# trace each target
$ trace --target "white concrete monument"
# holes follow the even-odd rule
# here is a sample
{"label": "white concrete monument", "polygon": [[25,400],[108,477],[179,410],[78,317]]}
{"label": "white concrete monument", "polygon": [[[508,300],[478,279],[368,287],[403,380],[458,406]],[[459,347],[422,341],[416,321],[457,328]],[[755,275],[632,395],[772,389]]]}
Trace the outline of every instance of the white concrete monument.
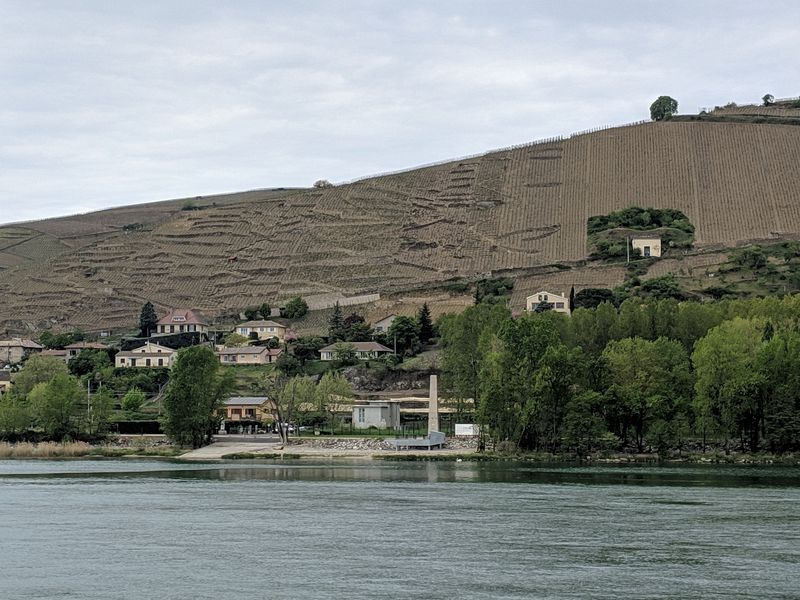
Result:
{"label": "white concrete monument", "polygon": [[438,393],[438,378],[435,374],[430,376],[429,399],[428,433],[435,431],[439,431]]}

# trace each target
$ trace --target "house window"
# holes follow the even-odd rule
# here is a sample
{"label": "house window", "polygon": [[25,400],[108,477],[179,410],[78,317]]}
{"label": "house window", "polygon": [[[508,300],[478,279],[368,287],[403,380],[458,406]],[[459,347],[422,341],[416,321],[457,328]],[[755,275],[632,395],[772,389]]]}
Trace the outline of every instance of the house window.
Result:
{"label": "house window", "polygon": [[136,358],[131,358],[130,361],[130,366],[135,367],[136,365]]}
{"label": "house window", "polygon": [[556,301],[555,306],[557,309],[563,309],[565,306],[566,305],[562,302],[557,302]]}
{"label": "house window", "polygon": [[651,247],[649,246],[644,246],[643,249],[643,256],[646,257],[650,257],[651,255]]}
{"label": "house window", "polygon": [[149,358],[147,358],[145,362],[145,366],[151,366],[151,359]]}
{"label": "house window", "polygon": [[233,408],[235,409],[231,409],[231,415],[234,416],[241,416],[241,409],[237,408]]}
{"label": "house window", "polygon": [[267,328],[267,331],[270,332],[274,332],[274,327],[271,327]]}
{"label": "house window", "polygon": [[249,417],[254,417],[255,415],[254,409],[246,409],[246,416]]}
{"label": "house window", "polygon": [[160,358],[158,360],[158,366],[163,366],[163,360],[164,359]]}
{"label": "house window", "polygon": [[358,408],[358,410],[357,419],[359,423],[364,423],[365,421],[365,408]]}

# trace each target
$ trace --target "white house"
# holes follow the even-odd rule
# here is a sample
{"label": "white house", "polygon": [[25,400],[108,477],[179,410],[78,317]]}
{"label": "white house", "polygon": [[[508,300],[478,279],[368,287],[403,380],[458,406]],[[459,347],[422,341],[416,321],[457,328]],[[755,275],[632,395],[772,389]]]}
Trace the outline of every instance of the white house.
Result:
{"label": "white house", "polygon": [[526,310],[531,312],[535,311],[540,304],[549,304],[554,312],[559,312],[570,315],[569,297],[564,294],[556,294],[546,291],[541,291],[526,297]]}
{"label": "white house", "polygon": [[637,236],[633,236],[631,239],[631,245],[634,250],[639,250],[642,257],[661,257],[662,253],[661,241],[659,237]]}
{"label": "white house", "polygon": [[392,350],[381,344],[376,342],[341,342],[336,344],[331,344],[320,349],[320,354],[321,360],[326,361],[334,360],[338,344],[346,346],[350,346],[354,349],[356,356],[359,360],[366,360],[378,358],[381,356],[392,354]]}
{"label": "white house", "polygon": [[264,340],[275,337],[282,341],[285,338],[286,326],[271,320],[252,320],[236,326],[235,331],[238,334],[249,338],[252,334],[256,334],[259,340]]}
{"label": "white house", "polygon": [[177,351],[171,348],[150,342],[138,348],[128,351],[123,351],[116,354],[115,359],[115,366],[119,368],[124,367],[171,367],[177,353]]}
{"label": "white house", "polygon": [[400,408],[399,403],[374,402],[366,404],[357,404],[352,406],[352,424],[355,429],[366,429],[373,427],[384,429],[399,429],[400,425]]}
{"label": "white house", "polygon": [[394,314],[390,314],[374,323],[373,328],[376,333],[386,333],[391,325],[398,316]]}

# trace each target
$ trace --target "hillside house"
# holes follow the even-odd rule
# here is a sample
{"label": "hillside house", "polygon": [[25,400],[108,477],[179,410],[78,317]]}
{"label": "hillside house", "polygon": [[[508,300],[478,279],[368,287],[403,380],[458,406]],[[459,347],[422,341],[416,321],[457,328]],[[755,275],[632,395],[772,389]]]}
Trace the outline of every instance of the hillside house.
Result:
{"label": "hillside house", "polygon": [[62,360],[68,363],[67,352],[65,349],[46,349],[39,353],[43,356],[51,356]]}
{"label": "hillside house", "polygon": [[115,361],[116,368],[133,368],[171,367],[177,354],[176,350],[150,342],[138,348],[128,351],[123,351],[116,354]]}
{"label": "hillside house", "polygon": [[631,248],[639,251],[642,257],[661,257],[662,253],[661,239],[658,237],[638,235],[631,237]]}
{"label": "hillside house", "polygon": [[0,340],[0,365],[5,364],[12,364],[20,362],[29,355],[43,350],[43,346],[29,339],[13,338],[10,340]]}
{"label": "hillside house", "polygon": [[367,429],[371,427],[376,427],[382,429],[400,429],[400,405],[396,402],[371,402],[366,404],[357,404],[352,406],[352,424],[355,429]]}
{"label": "hillside house", "polygon": [[190,309],[174,309],[158,321],[155,335],[166,335],[178,333],[183,333],[198,332],[206,335],[208,331],[208,324],[205,318],[197,311]]}
{"label": "hillside house", "polygon": [[83,341],[65,346],[64,350],[66,351],[66,360],[68,361],[77,356],[84,350],[102,350],[106,351],[110,348],[108,345],[97,342],[92,342]]}
{"label": "hillside house", "polygon": [[373,328],[376,333],[386,333],[391,325],[398,316],[394,314],[391,314],[374,323]]}
{"label": "hillside house", "polygon": [[526,310],[530,312],[535,312],[540,305],[545,303],[551,306],[553,311],[563,313],[567,315],[571,315],[569,297],[564,294],[556,294],[543,290],[531,295],[526,298]]}
{"label": "hillside house", "polygon": [[271,408],[268,404],[269,400],[267,397],[230,397],[225,401],[226,407],[226,420],[231,421],[239,421],[244,420],[257,421],[272,420]]}
{"label": "hillside house", "polygon": [[250,365],[269,364],[275,362],[282,353],[282,348],[272,349],[263,346],[246,346],[242,347],[219,347],[216,353],[222,365],[237,365],[241,364]]}
{"label": "hillside house", "polygon": [[[376,342],[344,342],[344,344],[353,346],[355,350],[356,355],[359,360],[366,360],[378,358],[382,356],[393,354],[392,350]],[[337,344],[331,344],[320,349],[321,360],[326,361],[334,360]]]}
{"label": "hillside house", "polygon": [[236,326],[235,331],[238,334],[252,339],[254,333],[258,340],[266,340],[275,337],[282,341],[284,340],[287,328],[281,324],[271,320],[255,320],[246,322]]}
{"label": "hillside house", "polygon": [[11,379],[11,373],[7,370],[0,370],[0,396],[6,393],[10,388],[12,384]]}

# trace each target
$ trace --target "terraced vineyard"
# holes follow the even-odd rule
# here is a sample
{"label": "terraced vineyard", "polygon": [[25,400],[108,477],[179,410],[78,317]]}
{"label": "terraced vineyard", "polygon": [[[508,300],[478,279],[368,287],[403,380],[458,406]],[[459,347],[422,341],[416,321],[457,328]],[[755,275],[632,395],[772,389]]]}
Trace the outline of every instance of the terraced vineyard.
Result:
{"label": "terraced vineyard", "polygon": [[[217,317],[266,300],[273,305],[295,294],[322,298],[380,293],[382,298],[439,297],[446,282],[491,274],[517,278],[512,305],[521,308],[525,292],[540,287],[564,289],[621,283],[624,272],[620,266],[583,266],[587,253],[586,218],[633,205],[680,209],[696,225],[695,248],[704,253],[754,240],[792,239],[800,235],[800,126],[784,123],[677,121],[624,126],[492,152],[483,155],[328,188],[301,190],[271,190],[193,199],[199,210],[181,210],[182,201],[142,205],[0,228],[0,328],[10,332],[54,326],[77,326],[90,330],[134,327],[140,306],[149,298],[160,309],[189,305]],[[771,110],[785,118],[786,107],[759,107],[758,115]]]}

